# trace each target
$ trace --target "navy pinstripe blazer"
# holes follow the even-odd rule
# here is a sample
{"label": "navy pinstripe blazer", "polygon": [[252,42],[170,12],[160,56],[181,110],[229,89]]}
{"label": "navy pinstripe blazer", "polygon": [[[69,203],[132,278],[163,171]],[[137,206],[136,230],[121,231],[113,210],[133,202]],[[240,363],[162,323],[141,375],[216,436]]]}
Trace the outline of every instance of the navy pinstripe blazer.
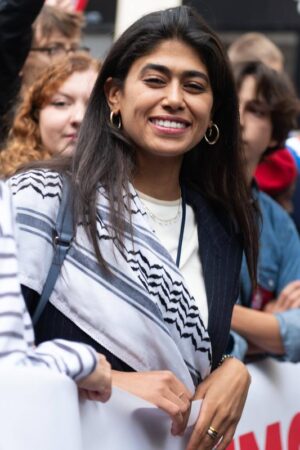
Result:
{"label": "navy pinstripe blazer", "polygon": [[229,338],[232,310],[239,294],[239,282],[243,249],[241,236],[236,227],[224,214],[214,211],[201,195],[193,191],[186,189],[186,200],[194,209],[198,226],[199,250],[203,272],[208,304],[208,330],[211,340],[212,346],[213,368],[216,368],[222,356],[226,350]]}

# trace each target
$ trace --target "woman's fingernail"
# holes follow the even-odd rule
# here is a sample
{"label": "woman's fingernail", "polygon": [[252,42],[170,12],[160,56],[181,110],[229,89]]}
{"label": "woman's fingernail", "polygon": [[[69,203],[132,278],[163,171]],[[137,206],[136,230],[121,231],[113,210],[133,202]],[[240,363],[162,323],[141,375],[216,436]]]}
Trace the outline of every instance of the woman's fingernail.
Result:
{"label": "woman's fingernail", "polygon": [[172,425],[171,430],[171,434],[175,436],[178,434],[178,427],[176,425]]}

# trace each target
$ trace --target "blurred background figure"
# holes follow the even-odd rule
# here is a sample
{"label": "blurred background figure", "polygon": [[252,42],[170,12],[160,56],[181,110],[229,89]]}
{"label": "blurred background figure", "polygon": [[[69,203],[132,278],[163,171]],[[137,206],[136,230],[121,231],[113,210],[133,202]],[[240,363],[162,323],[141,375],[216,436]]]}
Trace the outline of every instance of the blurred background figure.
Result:
{"label": "blurred background figure", "polygon": [[260,61],[275,70],[283,71],[284,67],[284,57],[281,51],[269,38],[262,33],[254,32],[243,34],[231,43],[231,44],[228,48],[228,56],[233,64],[252,61]]}
{"label": "blurred background figure", "polygon": [[[299,232],[300,229],[300,182],[299,169],[300,167],[299,138],[294,130],[298,128],[297,122],[295,122],[294,128],[289,130],[289,133],[295,133],[295,136],[282,143],[283,157],[273,154],[265,154],[262,160],[257,167],[257,179],[260,185],[261,190],[269,194],[268,186],[272,175],[276,166],[276,176],[280,186],[280,180],[285,180],[283,190],[272,191],[272,197],[291,214]],[[283,53],[277,45],[270,39],[262,33],[244,33],[233,41],[228,48],[228,54],[232,63],[235,64],[252,61],[260,61],[269,67],[279,72],[283,72],[285,62]],[[286,185],[287,167],[285,163],[289,159],[289,164],[298,167],[297,176],[291,178],[289,186]],[[268,180],[267,185],[263,182],[260,184],[262,180],[262,176],[266,176],[266,169],[268,172]],[[290,159],[286,154],[286,149],[292,155],[294,162],[293,164]],[[262,169],[259,168],[262,163]],[[277,183],[274,179],[273,183]]]}
{"label": "blurred background figure", "polygon": [[85,54],[78,54],[70,56],[46,68],[26,93],[17,111],[6,147],[0,154],[0,173],[5,177],[14,174],[19,167],[31,161],[48,159],[57,154],[69,155],[74,149],[77,139],[79,129],[94,84],[100,67],[100,62]]}
{"label": "blurred background figure", "polygon": [[235,305],[232,319],[233,353],[242,359],[246,356],[268,354],[278,355],[290,361],[300,361],[300,240],[292,221],[285,211],[265,193],[261,192],[253,180],[256,168],[265,155],[271,152],[275,155],[278,149],[282,147],[290,129],[294,127],[299,108],[299,104],[292,85],[284,73],[276,72],[259,61],[233,65],[240,105],[240,119],[247,177],[249,185],[252,189],[261,217],[260,225],[261,229],[260,240],[259,261],[257,271],[258,285],[256,289],[252,289],[245,258],[242,265],[240,305]]}
{"label": "blurred background figure", "polygon": [[44,5],[33,26],[33,37],[30,51],[28,57],[22,70],[22,90],[28,88],[33,82],[39,73],[46,65],[50,64],[59,58],[66,56],[69,52],[88,51],[86,47],[82,48],[80,44],[82,27],[84,23],[82,15],[74,12],[70,12],[60,8]]}

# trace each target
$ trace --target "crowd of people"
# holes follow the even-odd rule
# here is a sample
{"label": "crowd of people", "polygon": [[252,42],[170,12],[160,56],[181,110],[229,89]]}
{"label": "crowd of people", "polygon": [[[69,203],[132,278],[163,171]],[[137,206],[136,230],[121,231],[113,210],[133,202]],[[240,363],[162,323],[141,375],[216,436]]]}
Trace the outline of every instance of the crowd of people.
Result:
{"label": "crowd of people", "polygon": [[[0,367],[45,365],[74,379],[83,398],[108,402],[113,385],[151,402],[171,417],[173,435],[184,433],[193,399],[204,401],[186,450],[214,448],[224,450],[229,445],[242,413],[250,383],[246,362],[269,355],[283,361],[300,362],[300,246],[297,217],[299,210],[297,164],[287,141],[290,132],[296,130],[300,104],[290,79],[285,72],[283,54],[267,37],[255,32],[240,37],[228,48],[228,55],[217,35],[191,7],[183,6],[151,13],[134,22],[114,43],[103,62],[92,57],[81,43],[82,15],[65,0],[9,0],[0,5],[0,58],[4,65],[0,77],[0,247]],[[60,245],[65,247],[58,260]],[[30,13],[23,15],[30,2]]]}

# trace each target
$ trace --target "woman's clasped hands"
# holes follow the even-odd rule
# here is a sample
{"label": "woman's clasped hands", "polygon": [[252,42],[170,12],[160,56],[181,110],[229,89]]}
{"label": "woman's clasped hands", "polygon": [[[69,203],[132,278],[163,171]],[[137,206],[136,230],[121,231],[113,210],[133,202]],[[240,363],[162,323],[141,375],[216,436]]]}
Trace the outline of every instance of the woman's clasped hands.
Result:
{"label": "woman's clasped hands", "polygon": [[113,384],[154,404],[168,414],[172,420],[171,434],[179,436],[183,434],[187,424],[192,400],[203,399],[200,413],[187,446],[185,450],[202,450],[211,449],[216,447],[220,450],[225,450],[232,439],[244,406],[250,383],[250,375],[245,365],[235,358],[230,358],[208,376],[197,388],[194,396],[171,371],[157,371],[128,373],[113,371]]}

